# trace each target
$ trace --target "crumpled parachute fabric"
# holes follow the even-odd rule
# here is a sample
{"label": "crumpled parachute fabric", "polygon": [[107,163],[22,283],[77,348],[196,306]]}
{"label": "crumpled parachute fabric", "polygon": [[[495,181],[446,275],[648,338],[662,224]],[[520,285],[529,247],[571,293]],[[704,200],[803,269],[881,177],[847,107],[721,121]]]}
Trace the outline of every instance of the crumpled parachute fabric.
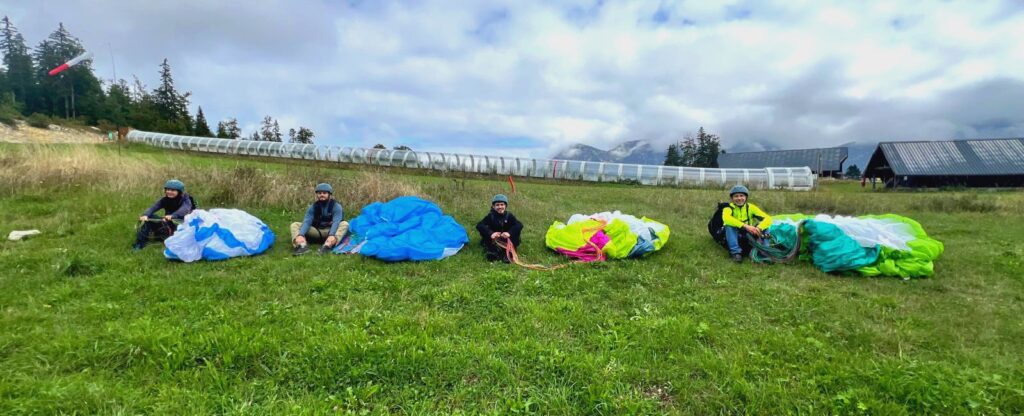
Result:
{"label": "crumpled parachute fabric", "polygon": [[[860,216],[856,217],[844,216],[789,214],[774,217],[776,224],[794,225],[803,221],[804,246],[805,254],[822,270],[828,272],[854,271],[867,276],[896,276],[908,279],[914,277],[928,277],[934,275],[934,261],[944,252],[944,244],[934,239],[930,238],[918,222],[909,218],[893,214]],[[773,225],[769,232],[773,234],[787,232]]]}
{"label": "crumpled parachute fabric", "polygon": [[217,209],[203,210],[194,211],[186,216],[173,235],[164,241],[165,246],[164,255],[169,259],[190,262],[201,260],[222,260],[234,257],[256,255],[264,252],[274,244],[275,235],[265,223],[244,211],[235,209]]}
{"label": "crumpled parachute fabric", "polygon": [[348,243],[335,248],[334,253],[356,253],[390,262],[410,260],[414,261],[437,260],[456,254],[469,240],[466,230],[450,216],[444,215],[440,208],[432,202],[413,196],[402,196],[385,203],[373,202],[362,209],[360,215],[349,222],[351,236]]}
{"label": "crumpled parachute fabric", "polygon": [[566,223],[556,221],[549,228],[545,237],[545,244],[553,250],[581,261],[602,261],[609,258],[616,259],[640,257],[661,249],[668,240],[670,233],[669,226],[645,217],[641,218],[615,211],[598,213],[590,215],[573,214]]}

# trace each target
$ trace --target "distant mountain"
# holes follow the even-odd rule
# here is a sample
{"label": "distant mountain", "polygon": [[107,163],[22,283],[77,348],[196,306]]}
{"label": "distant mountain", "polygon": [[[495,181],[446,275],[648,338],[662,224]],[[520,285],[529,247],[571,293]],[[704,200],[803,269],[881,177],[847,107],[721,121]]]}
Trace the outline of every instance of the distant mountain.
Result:
{"label": "distant mountain", "polygon": [[848,147],[848,157],[843,165],[844,169],[852,165],[857,165],[859,169],[863,172],[870,158],[877,146],[877,143],[869,143],[851,142],[839,145],[837,147]]}
{"label": "distant mountain", "polygon": [[642,140],[626,141],[607,151],[583,144],[575,144],[555,154],[552,159],[578,160],[583,161],[628,163],[660,165],[664,162],[665,150],[656,150],[647,142]]}

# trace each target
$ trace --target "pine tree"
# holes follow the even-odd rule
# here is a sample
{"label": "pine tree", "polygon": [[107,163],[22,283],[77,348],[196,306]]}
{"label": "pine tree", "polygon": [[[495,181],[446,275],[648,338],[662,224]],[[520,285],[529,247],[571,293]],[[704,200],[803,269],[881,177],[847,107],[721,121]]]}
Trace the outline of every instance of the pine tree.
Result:
{"label": "pine tree", "polygon": [[844,175],[847,178],[859,178],[862,176],[862,172],[856,164],[853,164],[848,167]]}
{"label": "pine tree", "polygon": [[299,126],[301,127],[298,130],[292,129],[289,130],[290,143],[312,144],[315,136],[314,132],[307,128]]}
{"label": "pine tree", "polygon": [[675,142],[669,145],[667,150],[665,160],[663,164],[667,166],[680,166],[681,159],[679,151],[679,147]]}
{"label": "pine tree", "polygon": [[688,134],[683,140],[680,146],[681,151],[680,152],[679,166],[696,166],[697,150],[697,146],[693,137]]}
{"label": "pine tree", "polygon": [[48,76],[46,72],[85,52],[82,42],[72,35],[62,24],[37,46],[34,54],[38,76],[40,110],[52,115],[75,118],[80,114],[95,116],[103,102],[103,92],[98,79],[94,74],[91,65],[91,60],[86,60],[56,76]]}
{"label": "pine tree", "polygon": [[3,53],[3,64],[6,68],[5,81],[5,89],[0,91],[8,91],[12,92],[17,102],[23,104],[26,112],[31,112],[36,106],[37,97],[35,75],[35,68],[24,39],[7,16],[1,20],[0,35],[0,49]]}
{"label": "pine tree", "polygon": [[253,132],[249,138],[249,140],[256,141],[261,141],[261,137],[259,133],[255,131],[253,131]]}
{"label": "pine tree", "polygon": [[201,137],[213,137],[212,133],[206,119],[201,107],[199,106],[197,112],[195,122],[193,130],[193,135]]}
{"label": "pine tree", "polygon": [[717,168],[718,164],[717,159],[720,152],[720,138],[716,135],[707,133],[702,126],[698,132],[696,153],[694,166],[702,167]]}
{"label": "pine tree", "polygon": [[129,96],[132,103],[128,116],[128,124],[135,128],[142,130],[158,131],[163,125],[163,121],[153,102],[153,97],[149,92],[144,83],[137,77],[133,75],[133,81]]}
{"label": "pine tree", "polygon": [[216,132],[215,137],[224,139],[228,138],[226,131],[225,122],[223,121],[218,122],[218,123]]}
{"label": "pine tree", "polygon": [[107,90],[105,100],[103,117],[117,126],[126,126],[132,110],[135,105],[132,100],[130,90],[126,81],[122,79],[115,83],[111,83]]}
{"label": "pine tree", "polygon": [[260,130],[259,133],[260,140],[265,141],[274,141],[274,134],[273,130],[274,120],[268,115],[262,119]]}
{"label": "pine tree", "polygon": [[274,143],[275,142],[282,142],[282,134],[280,130],[280,127],[277,120],[274,120],[272,129],[271,130],[272,135]]}
{"label": "pine tree", "polygon": [[162,118],[160,131],[177,134],[189,134],[192,129],[192,124],[188,109],[190,92],[180,93],[175,89],[171,68],[166,57],[160,65],[160,85],[152,92],[152,99],[155,109]]}
{"label": "pine tree", "polygon": [[234,118],[230,118],[226,120],[218,123],[217,133],[217,137],[221,138],[232,139],[239,139],[241,136],[241,130],[238,126],[238,121]]}

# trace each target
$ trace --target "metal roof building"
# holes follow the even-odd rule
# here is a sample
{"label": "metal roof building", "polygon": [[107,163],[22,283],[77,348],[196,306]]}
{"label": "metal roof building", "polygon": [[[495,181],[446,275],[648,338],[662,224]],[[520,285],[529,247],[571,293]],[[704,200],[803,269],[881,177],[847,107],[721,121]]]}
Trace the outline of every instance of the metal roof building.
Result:
{"label": "metal roof building", "polygon": [[840,176],[843,171],[843,164],[848,156],[848,147],[835,147],[831,148],[806,149],[732,153],[726,153],[718,155],[718,164],[720,168],[736,168],[757,169],[769,167],[810,167],[812,171],[820,176]]}
{"label": "metal roof building", "polygon": [[979,187],[1015,187],[1024,186],[1024,138],[982,139],[939,141],[880,142],[864,171],[865,178],[880,178],[886,186],[895,187],[903,186],[914,187],[958,186]]}

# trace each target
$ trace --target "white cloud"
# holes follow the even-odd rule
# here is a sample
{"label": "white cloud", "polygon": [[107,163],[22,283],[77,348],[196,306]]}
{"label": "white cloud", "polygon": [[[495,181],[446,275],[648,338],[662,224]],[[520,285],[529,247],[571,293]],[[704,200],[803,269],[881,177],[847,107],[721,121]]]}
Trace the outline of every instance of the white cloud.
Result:
{"label": "white cloud", "polygon": [[[284,129],[301,125],[313,128],[322,143],[356,145],[415,143],[419,149],[510,153],[499,139],[514,138],[524,145],[513,152],[542,156],[576,141],[607,148],[629,139],[671,140],[703,126],[722,136],[726,146],[819,146],[880,139],[988,135],[1024,135],[1024,112],[1019,111],[1024,83],[1024,11],[1017,1],[927,2],[767,1],[754,4],[731,1],[563,2],[532,1],[460,2],[442,0],[407,3],[373,2],[339,5],[317,2],[259,1],[236,7],[194,0],[165,5],[148,2],[126,4],[109,0],[86,4],[55,1],[13,6],[12,18],[33,45],[62,21],[93,50],[104,51],[111,44],[121,77],[133,72],[153,85],[160,59],[170,58],[179,88],[190,91],[212,120],[236,115],[249,127],[267,113],[280,119]],[[94,66],[101,77],[109,77],[109,60],[99,51]],[[981,99],[998,89],[1000,99]]]}

